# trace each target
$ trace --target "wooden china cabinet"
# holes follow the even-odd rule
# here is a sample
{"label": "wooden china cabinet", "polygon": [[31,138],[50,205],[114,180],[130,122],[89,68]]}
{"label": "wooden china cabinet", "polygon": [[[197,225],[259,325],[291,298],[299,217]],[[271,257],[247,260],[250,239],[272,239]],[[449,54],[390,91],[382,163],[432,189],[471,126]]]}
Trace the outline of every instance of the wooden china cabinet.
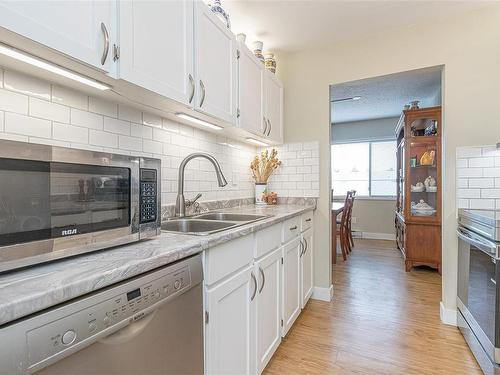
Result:
{"label": "wooden china cabinet", "polygon": [[426,265],[437,269],[441,273],[441,151],[441,107],[433,107],[403,111],[396,128],[397,146],[397,196],[395,221],[397,246],[405,258],[405,268],[408,273],[415,265]]}

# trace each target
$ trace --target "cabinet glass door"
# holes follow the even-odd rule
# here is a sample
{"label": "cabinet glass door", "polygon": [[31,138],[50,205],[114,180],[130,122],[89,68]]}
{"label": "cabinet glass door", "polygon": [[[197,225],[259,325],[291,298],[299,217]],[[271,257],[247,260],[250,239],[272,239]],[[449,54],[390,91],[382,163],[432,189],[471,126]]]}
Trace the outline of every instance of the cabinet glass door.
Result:
{"label": "cabinet glass door", "polygon": [[410,215],[414,217],[437,217],[438,191],[438,163],[437,158],[438,152],[436,143],[432,142],[411,142],[409,150],[408,171],[410,185]]}

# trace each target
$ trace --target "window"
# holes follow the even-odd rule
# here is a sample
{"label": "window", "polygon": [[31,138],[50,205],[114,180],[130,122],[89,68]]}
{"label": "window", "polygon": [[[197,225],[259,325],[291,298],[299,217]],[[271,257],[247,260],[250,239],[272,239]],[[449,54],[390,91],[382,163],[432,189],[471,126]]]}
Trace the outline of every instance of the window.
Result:
{"label": "window", "polygon": [[337,144],[331,146],[332,168],[332,185],[335,196],[343,196],[349,190],[356,190],[358,196],[385,197],[391,197],[396,195],[396,141],[382,141],[378,142],[365,142],[359,143]]}

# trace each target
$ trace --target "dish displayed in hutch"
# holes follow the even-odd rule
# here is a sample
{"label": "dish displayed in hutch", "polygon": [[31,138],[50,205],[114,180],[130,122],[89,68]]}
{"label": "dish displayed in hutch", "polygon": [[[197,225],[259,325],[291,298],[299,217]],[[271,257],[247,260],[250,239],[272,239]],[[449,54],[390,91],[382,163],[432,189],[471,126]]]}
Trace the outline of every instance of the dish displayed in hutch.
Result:
{"label": "dish displayed in hutch", "polygon": [[395,221],[397,246],[402,253],[405,260],[405,268],[408,273],[415,265],[425,265],[435,268],[441,273],[441,107],[432,107],[404,110],[396,127],[397,147],[397,196]]}

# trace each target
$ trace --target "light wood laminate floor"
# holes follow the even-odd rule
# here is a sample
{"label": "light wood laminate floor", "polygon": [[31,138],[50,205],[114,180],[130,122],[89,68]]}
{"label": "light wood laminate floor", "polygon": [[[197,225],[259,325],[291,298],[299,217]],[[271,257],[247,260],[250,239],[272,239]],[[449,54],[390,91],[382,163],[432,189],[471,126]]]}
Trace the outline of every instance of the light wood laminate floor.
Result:
{"label": "light wood laminate floor", "polygon": [[395,249],[393,241],[356,240],[355,247],[346,263],[340,259],[333,269],[334,287],[334,301],[330,303],[311,300],[306,307],[266,368],[265,375],[286,374],[388,374],[420,375],[429,374],[479,375],[481,372],[458,329],[441,323],[439,315],[439,303],[441,299],[441,278],[436,272],[426,268],[413,269],[410,273],[404,273],[404,263],[399,252]]}

